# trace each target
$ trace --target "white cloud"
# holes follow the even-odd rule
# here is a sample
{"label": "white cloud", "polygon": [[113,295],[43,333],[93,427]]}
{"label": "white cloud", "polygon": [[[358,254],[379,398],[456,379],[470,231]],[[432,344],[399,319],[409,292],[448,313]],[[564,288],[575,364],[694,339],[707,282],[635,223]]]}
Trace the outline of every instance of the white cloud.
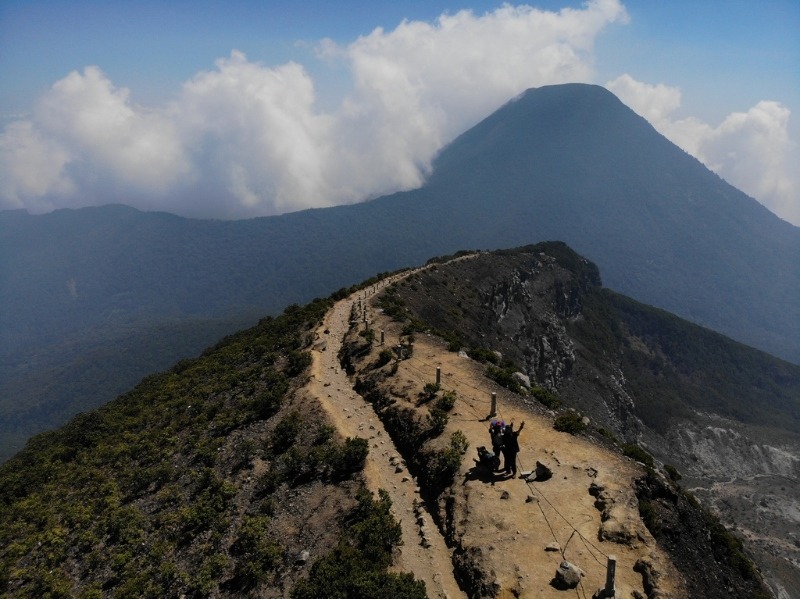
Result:
{"label": "white cloud", "polygon": [[326,56],[344,56],[353,71],[354,88],[339,119],[341,139],[355,139],[360,152],[352,158],[367,162],[366,175],[379,174],[382,182],[362,179],[350,192],[355,196],[367,194],[369,188],[406,188],[419,185],[434,155],[443,145],[503,103],[529,87],[573,81],[591,80],[591,51],[595,37],[610,23],[627,19],[624,7],[616,0],[588,2],[582,10],[565,9],[557,13],[544,11],[527,6],[505,6],[481,16],[467,10],[439,17],[435,23],[404,22],[391,32],[377,29],[346,47],[337,49],[328,41],[322,49]]}
{"label": "white cloud", "polygon": [[[597,36],[612,23],[628,21],[620,0],[593,0],[580,8],[550,12],[526,6],[506,5],[481,15],[466,10],[441,16],[433,22],[405,21],[392,30],[377,29],[344,47],[324,39],[317,48],[321,64],[350,73],[350,91],[334,111],[320,112],[313,79],[302,65],[291,63],[272,67],[250,61],[238,51],[186,82],[172,103],[151,109],[134,104],[128,89],[115,87],[97,66],[68,74],[43,95],[29,118],[12,121],[0,135],[0,208],[24,207],[35,213],[55,208],[116,202],[192,216],[239,218],[359,201],[378,194],[420,186],[436,153],[455,136],[528,87],[574,81],[592,81],[593,44]],[[714,126],[694,118],[674,119],[682,99],[677,87],[646,84],[624,74],[606,86],[674,142],[785,219],[800,225],[799,176],[790,166],[798,164],[798,149],[788,136],[789,109],[776,102],[765,101]]]}
{"label": "white cloud", "polygon": [[800,153],[796,144],[790,138],[788,131],[790,110],[778,102],[762,101],[745,112],[731,113],[716,127],[694,118],[672,119],[672,113],[680,107],[681,94],[679,89],[661,84],[653,85],[639,82],[626,73],[605,86],[636,112],[645,117],[663,135],[704,163],[709,168],[735,186],[757,199],[777,215],[788,221],[800,226],[800,173],[790,165],[800,164]]}
{"label": "white cloud", "polygon": [[[207,203],[199,213],[215,212],[224,216],[250,216],[295,210],[328,204],[326,172],[331,159],[332,137],[332,118],[314,112],[315,99],[313,83],[301,65],[290,63],[272,69],[250,61],[240,52],[233,52],[230,58],[217,61],[215,71],[200,73],[185,84],[175,112],[178,129],[197,169],[202,173],[200,182],[204,192],[193,197]],[[186,204],[183,213],[197,213],[199,207]],[[213,205],[221,200],[222,206]]]}
{"label": "white cloud", "polygon": [[341,48],[326,40],[319,45],[320,56],[346,66],[352,77],[351,91],[336,110],[326,114],[316,109],[315,87],[306,69],[293,63],[272,67],[249,61],[238,51],[217,62],[215,70],[199,73],[184,85],[175,102],[151,110],[134,104],[127,89],[115,87],[97,66],[74,72],[53,85],[28,119],[11,122],[0,135],[0,208],[25,207],[35,213],[59,207],[120,202],[195,216],[245,217],[355,201],[386,192],[420,185],[437,150],[470,125],[528,87],[570,81],[589,81],[592,77],[592,46],[597,35],[610,24],[628,19],[620,0],[590,0],[581,8],[551,12],[509,4],[480,16],[468,11],[443,15],[433,23],[405,21],[391,31],[378,29]]}

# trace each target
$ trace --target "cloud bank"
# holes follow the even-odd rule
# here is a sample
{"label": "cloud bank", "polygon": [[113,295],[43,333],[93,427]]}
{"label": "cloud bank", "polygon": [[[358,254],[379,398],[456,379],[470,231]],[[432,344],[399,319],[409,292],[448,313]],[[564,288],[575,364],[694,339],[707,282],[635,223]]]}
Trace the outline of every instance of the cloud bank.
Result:
{"label": "cloud bank", "polygon": [[798,147],[789,137],[788,129],[790,110],[776,101],[761,101],[747,111],[729,114],[716,128],[695,118],[675,119],[670,116],[681,106],[681,93],[679,89],[661,84],[651,85],[637,81],[629,75],[625,74],[607,83],[606,87],[631,108],[645,118],[663,135],[705,164],[710,169],[730,183],[758,200],[773,212],[793,224],[800,226],[800,172],[795,168],[800,162]]}
{"label": "cloud bank", "polygon": [[[353,202],[422,184],[437,151],[461,132],[528,87],[576,81],[592,82],[593,43],[603,30],[628,18],[620,0],[592,0],[580,8],[554,12],[508,5],[479,16],[469,10],[440,16],[434,23],[405,21],[389,32],[379,28],[343,47],[324,39],[317,48],[320,64],[344,65],[350,76],[350,90],[334,111],[319,111],[314,81],[304,66],[293,62],[273,67],[251,61],[237,50],[187,81],[171,103],[157,107],[136,106],[128,89],[116,87],[98,67],[89,66],[58,81],[40,99],[29,117],[9,123],[0,135],[0,208],[25,208],[37,214],[57,208],[116,203],[198,217],[243,218]],[[776,103],[763,102],[741,115],[732,115],[717,129],[693,120],[671,121],[669,116],[680,104],[680,91],[664,86],[649,86],[624,75],[607,86],[670,138],[788,220],[795,209],[796,182],[788,176],[787,160],[792,149],[787,133],[788,110]]]}

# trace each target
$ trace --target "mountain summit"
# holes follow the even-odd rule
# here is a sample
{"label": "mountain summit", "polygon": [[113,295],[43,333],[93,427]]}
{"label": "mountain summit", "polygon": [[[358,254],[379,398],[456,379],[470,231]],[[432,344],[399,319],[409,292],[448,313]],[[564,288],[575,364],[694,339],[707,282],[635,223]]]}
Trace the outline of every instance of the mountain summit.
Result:
{"label": "mountain summit", "polygon": [[455,140],[436,159],[431,177],[421,189],[387,195],[365,203],[242,221],[200,221],[112,206],[60,211],[36,217],[16,211],[0,212],[0,421],[13,427],[0,433],[6,438],[62,423],[68,415],[111,399],[142,377],[204,347],[213,340],[198,334],[204,322],[213,322],[216,331],[235,330],[266,312],[272,313],[373,275],[467,248],[491,249],[520,246],[545,240],[563,240],[600,267],[606,286],[797,364],[800,358],[800,231],[709,171],[702,164],[676,147],[603,87],[571,83],[528,90]]}
{"label": "mountain summit", "polygon": [[[490,245],[501,234],[509,245],[531,239],[561,239],[599,265],[607,286],[795,362],[800,362],[800,240],[800,229],[776,217],[759,203],[725,182],[661,135],[607,90],[593,85],[573,84],[530,89],[461,136],[441,153],[425,191],[451,207],[450,215],[469,236],[462,239],[462,245]],[[485,224],[485,232],[474,230],[476,221]]]}

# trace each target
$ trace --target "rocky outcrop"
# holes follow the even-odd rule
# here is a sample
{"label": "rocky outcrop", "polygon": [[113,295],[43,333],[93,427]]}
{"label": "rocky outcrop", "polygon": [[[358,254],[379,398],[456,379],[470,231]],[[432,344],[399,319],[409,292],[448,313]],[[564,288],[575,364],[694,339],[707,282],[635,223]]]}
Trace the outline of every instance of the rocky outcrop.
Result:
{"label": "rocky outcrop", "polygon": [[633,546],[641,542],[646,538],[642,531],[642,523],[640,519],[633,519],[629,517],[632,508],[628,495],[617,490],[608,489],[603,485],[593,481],[590,486],[588,491],[595,499],[595,506],[601,513],[601,525],[598,535],[600,540]]}
{"label": "rocky outcrop", "polygon": [[686,466],[687,473],[697,476],[725,479],[750,477],[761,475],[776,475],[800,480],[800,455],[795,448],[778,446],[779,439],[773,439],[771,443],[760,441],[738,423],[717,417],[712,418],[698,414],[696,422],[686,422],[681,428],[672,430],[668,438],[676,454],[691,457]]}
{"label": "rocky outcrop", "polygon": [[453,553],[453,565],[460,585],[471,599],[495,598],[499,590],[499,585],[494,577],[483,564],[482,556],[483,550],[479,547],[471,546],[466,548],[460,547]]}

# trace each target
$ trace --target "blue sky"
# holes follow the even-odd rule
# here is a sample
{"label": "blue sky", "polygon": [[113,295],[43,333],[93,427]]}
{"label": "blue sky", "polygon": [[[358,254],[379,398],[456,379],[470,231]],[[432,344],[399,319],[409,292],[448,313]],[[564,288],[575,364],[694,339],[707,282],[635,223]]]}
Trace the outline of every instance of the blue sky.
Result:
{"label": "blue sky", "polygon": [[797,144],[800,139],[800,1],[645,0],[542,1],[525,5],[478,2],[397,1],[127,2],[4,0],[0,10],[0,208],[25,208],[33,212],[113,201],[200,217],[240,218],[355,201],[422,183],[434,154],[452,138],[526,87],[577,80],[605,85],[665,135],[788,221],[800,224]]}

